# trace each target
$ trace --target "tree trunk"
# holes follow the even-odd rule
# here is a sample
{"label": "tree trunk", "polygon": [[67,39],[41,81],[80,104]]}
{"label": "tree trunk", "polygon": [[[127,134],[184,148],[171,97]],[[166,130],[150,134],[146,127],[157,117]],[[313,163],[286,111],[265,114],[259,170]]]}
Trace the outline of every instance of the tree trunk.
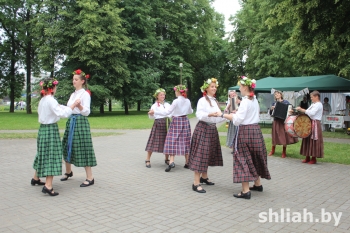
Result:
{"label": "tree trunk", "polygon": [[100,107],[100,113],[103,114],[104,114],[104,104],[101,104]]}
{"label": "tree trunk", "polygon": [[15,95],[15,86],[16,82],[15,77],[15,68],[16,60],[15,62],[16,49],[16,45],[14,39],[12,39],[12,56],[11,60],[10,75],[10,113],[14,113],[14,109]]}
{"label": "tree trunk", "polygon": [[124,103],[125,115],[129,115],[129,111],[128,104],[126,100],[127,99],[124,99]]}
{"label": "tree trunk", "polygon": [[137,111],[140,111],[141,109],[141,100],[138,100],[137,105]]}
{"label": "tree trunk", "polygon": [[113,100],[109,99],[109,112],[112,112],[112,101]]}
{"label": "tree trunk", "polygon": [[[30,32],[31,31],[27,30],[27,34],[28,42],[26,49],[26,74],[27,72],[26,81],[26,108],[27,114],[32,114],[31,103],[31,81],[32,57],[31,59],[32,51],[32,41],[31,37]],[[27,10],[26,21],[29,22],[30,18],[30,10]]]}

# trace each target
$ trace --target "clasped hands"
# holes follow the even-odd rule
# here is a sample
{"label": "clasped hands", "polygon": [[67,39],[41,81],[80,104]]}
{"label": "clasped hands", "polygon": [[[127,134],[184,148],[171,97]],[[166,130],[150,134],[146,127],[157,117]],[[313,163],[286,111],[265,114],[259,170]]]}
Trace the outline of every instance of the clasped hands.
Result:
{"label": "clasped hands", "polygon": [[222,116],[222,112],[211,112],[213,113],[209,113],[208,116],[209,117],[221,117]]}
{"label": "clasped hands", "polygon": [[74,105],[74,106],[79,108],[81,105],[81,101],[82,100],[78,99],[76,100],[75,101],[73,105]]}

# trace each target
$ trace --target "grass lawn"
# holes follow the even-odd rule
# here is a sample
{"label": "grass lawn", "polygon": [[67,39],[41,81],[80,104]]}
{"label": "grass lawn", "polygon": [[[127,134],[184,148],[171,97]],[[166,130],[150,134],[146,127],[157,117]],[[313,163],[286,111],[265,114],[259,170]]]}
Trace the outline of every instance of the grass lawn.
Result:
{"label": "grass lawn", "polygon": [[[322,159],[317,160],[321,162],[326,162],[344,164],[349,165],[350,163],[350,144],[342,144],[338,143],[324,142],[324,158]],[[299,142],[295,144],[289,145],[287,147],[287,157],[295,158],[300,159],[304,159],[305,157],[301,155],[300,154],[301,140],[299,140]],[[272,139],[270,138],[265,138],[265,142],[267,149],[268,154],[271,149],[272,143]],[[281,157],[282,151],[282,146],[276,146],[276,150],[274,156],[279,157]],[[220,136],[220,142],[222,146],[226,146],[226,136]]]}
{"label": "grass lawn", "polygon": [[[147,113],[149,111],[129,111],[129,115],[125,115],[123,111],[115,111],[111,112],[105,112],[105,114],[94,112],[88,117],[91,129],[150,129],[152,126],[154,121],[149,119]],[[0,130],[36,130],[39,128],[38,117],[38,113],[33,111],[33,114],[27,114],[23,111],[17,111],[14,113],[4,112],[0,112]],[[59,129],[65,129],[67,119],[61,119],[58,123]],[[188,117],[191,118],[195,116],[195,114],[192,114]]]}

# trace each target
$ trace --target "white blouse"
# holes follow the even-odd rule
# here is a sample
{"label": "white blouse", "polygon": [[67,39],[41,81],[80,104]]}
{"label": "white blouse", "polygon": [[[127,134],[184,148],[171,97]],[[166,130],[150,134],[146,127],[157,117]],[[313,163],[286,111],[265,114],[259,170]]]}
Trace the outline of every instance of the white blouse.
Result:
{"label": "white blouse", "polygon": [[52,124],[57,122],[62,118],[68,118],[72,113],[72,112],[71,108],[59,104],[55,98],[51,95],[46,95],[40,100],[38,108],[38,119],[39,123],[44,124]]}
{"label": "white blouse", "polygon": [[211,107],[208,101],[207,101],[205,97],[200,98],[197,104],[196,118],[197,116],[198,120],[203,121],[210,123],[219,123],[227,120],[225,118],[217,117],[208,117],[209,112],[210,113],[217,112],[221,112],[221,110],[216,102],[214,97],[212,97],[208,96],[212,106]]}
{"label": "white blouse", "polygon": [[[149,115],[149,118],[152,119],[158,119],[166,117],[171,117],[171,115],[166,115],[166,109],[167,111],[170,107],[170,104],[166,102],[163,104],[160,103],[158,107],[158,102],[156,102],[151,106],[151,110],[154,110],[154,115]],[[167,116],[164,116],[165,115]]]}
{"label": "white blouse", "polygon": [[190,100],[182,96],[178,96],[177,99],[174,100],[171,105],[164,113],[160,113],[161,116],[166,117],[167,115],[171,115],[175,117],[178,116],[182,116],[186,115],[191,114],[193,113],[193,109],[191,108],[191,104]]}
{"label": "white blouse", "polygon": [[88,116],[90,113],[90,108],[91,98],[88,92],[84,91],[86,90],[82,88],[83,89],[78,90],[71,94],[70,98],[67,104],[67,106],[72,106],[70,105],[74,104],[75,100],[80,99],[81,101],[81,106],[83,106],[83,110],[81,112],[78,107],[75,107],[72,114],[80,114],[84,116]]}
{"label": "white blouse", "polygon": [[313,120],[321,120],[322,118],[323,110],[323,106],[321,102],[315,102],[317,103],[312,103],[310,107],[305,111],[305,115],[306,114]]}
{"label": "white blouse", "polygon": [[259,104],[256,98],[256,96],[254,96],[253,100],[251,100],[246,96],[244,97],[243,97],[237,112],[236,113],[232,115],[232,120],[233,124],[237,126],[242,125],[246,125],[255,124],[259,123],[259,117],[260,109]]}

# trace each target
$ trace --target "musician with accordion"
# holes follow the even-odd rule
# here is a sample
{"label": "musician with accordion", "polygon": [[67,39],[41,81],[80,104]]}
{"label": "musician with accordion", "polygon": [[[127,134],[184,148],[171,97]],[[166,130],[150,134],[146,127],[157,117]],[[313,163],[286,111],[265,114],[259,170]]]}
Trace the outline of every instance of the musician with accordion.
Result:
{"label": "musician with accordion", "polygon": [[274,118],[274,120],[272,126],[272,148],[269,154],[267,155],[272,156],[275,152],[276,145],[283,145],[282,159],[286,157],[286,151],[287,145],[293,144],[298,142],[298,138],[290,136],[285,130],[284,123],[285,119],[286,119],[291,105],[288,101],[283,99],[283,95],[282,92],[278,90],[274,92],[275,101],[272,105],[269,112]]}

